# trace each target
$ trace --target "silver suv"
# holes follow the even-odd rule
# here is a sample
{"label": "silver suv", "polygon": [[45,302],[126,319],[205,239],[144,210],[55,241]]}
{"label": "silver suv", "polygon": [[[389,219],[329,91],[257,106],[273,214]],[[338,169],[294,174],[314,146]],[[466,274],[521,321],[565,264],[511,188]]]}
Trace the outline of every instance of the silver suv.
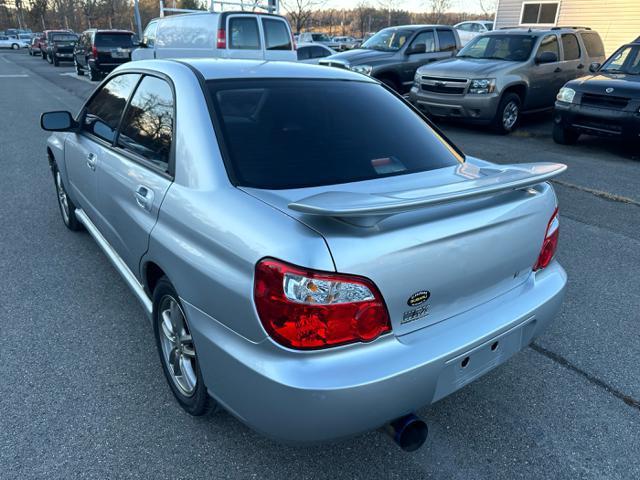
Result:
{"label": "silver suv", "polygon": [[460,118],[478,123],[492,124],[501,133],[508,133],[516,129],[522,113],[548,109],[552,108],[558,91],[566,82],[584,74],[585,68],[593,62],[602,62],[604,58],[604,48],[599,34],[586,28],[555,28],[541,30],[523,29],[510,29],[483,34],[473,39],[453,58],[423,66],[417,70],[410,93],[410,101],[424,112],[433,116]]}

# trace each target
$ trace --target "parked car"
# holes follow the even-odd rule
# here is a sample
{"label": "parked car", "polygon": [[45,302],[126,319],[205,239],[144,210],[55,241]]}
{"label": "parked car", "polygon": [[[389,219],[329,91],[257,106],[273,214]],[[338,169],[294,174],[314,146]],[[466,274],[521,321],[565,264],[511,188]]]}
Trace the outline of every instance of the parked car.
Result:
{"label": "parked car", "polygon": [[0,35],[0,48],[7,48],[17,50],[21,48],[21,45],[17,38],[6,35]]}
{"label": "parked car", "polygon": [[77,75],[83,75],[87,72],[90,80],[97,81],[120,65],[131,60],[131,52],[138,43],[137,37],[133,32],[125,30],[111,30],[89,29],[81,34],[73,52],[73,58]]}
{"label": "parked car", "polygon": [[409,90],[413,82],[415,73],[420,66],[433,62],[449,58],[454,55],[461,46],[455,29],[451,26],[429,25],[408,25],[383,29],[364,43],[360,48],[336,54],[320,61],[320,65],[325,65],[348,69],[374,77],[396,91],[403,93]]}
{"label": "parked car", "polygon": [[340,44],[331,37],[325,33],[311,32],[303,32],[299,34],[298,41],[301,43],[318,43],[326,46],[335,50],[339,50]]}
{"label": "parked car", "polygon": [[601,39],[595,31],[580,29],[554,27],[550,29],[515,29],[495,31],[478,36],[472,40],[453,58],[419,68],[409,97],[411,102],[426,113],[433,116],[456,118],[482,124],[491,124],[500,133],[508,133],[516,129],[523,113],[552,109],[559,90],[567,81],[582,75],[586,66],[593,62],[601,62],[605,58]]}
{"label": "parked car", "polygon": [[635,41],[620,48],[602,65],[595,63],[589,67],[592,74],[570,81],[559,91],[555,105],[553,137],[556,142],[562,144],[575,144],[582,133],[625,139],[631,145],[637,145],[640,134],[640,36]]}
{"label": "parked car", "polygon": [[325,58],[338,52],[324,45],[316,43],[312,43],[310,44],[300,44],[297,48],[297,54],[298,62],[313,64],[317,64],[321,58]]}
{"label": "parked car", "polygon": [[354,37],[348,36],[334,36],[332,40],[337,44],[337,50],[340,51],[350,50],[354,48],[358,48],[362,42]]}
{"label": "parked car", "polygon": [[65,32],[64,33],[58,32],[50,35],[47,44],[47,61],[57,67],[60,65],[60,62],[74,62],[74,52],[75,46],[78,40],[78,34]]}
{"label": "parked car", "polygon": [[152,20],[145,30],[140,47],[133,51],[132,60],[139,60],[155,58],[189,58],[200,57],[278,60],[295,62],[297,57],[290,27],[285,17],[277,15],[254,12],[207,12],[175,15]]}
{"label": "parked car", "polygon": [[464,21],[453,26],[457,30],[462,46],[466,45],[470,40],[480,34],[488,32],[493,30],[494,21]]}
{"label": "parked car", "polygon": [[291,442],[327,441],[376,428],[391,420],[397,441],[407,449],[419,447],[426,435],[426,424],[407,414],[448,395],[506,361],[544,331],[561,307],[567,275],[555,258],[559,229],[557,200],[549,180],[567,167],[550,163],[498,165],[466,156],[417,111],[373,79],[345,70],[292,63],[239,60],[186,59],[181,62],[156,60],[124,63],[93,93],[75,118],[68,112],[43,113],[41,127],[54,132],[46,144],[63,223],[71,230],[87,229],[132,289],[151,320],[164,374],[178,402],[190,414],[201,415],[218,403],[261,433]]}
{"label": "parked car", "polygon": [[31,41],[28,47],[28,52],[30,56],[34,56],[42,54],[41,53],[41,46],[42,36],[40,35],[35,35]]}
{"label": "parked car", "polygon": [[42,34],[40,42],[40,48],[43,60],[48,61],[52,64],[52,59],[48,58],[53,47],[51,40],[51,36],[58,33],[74,33],[70,30],[45,30]]}

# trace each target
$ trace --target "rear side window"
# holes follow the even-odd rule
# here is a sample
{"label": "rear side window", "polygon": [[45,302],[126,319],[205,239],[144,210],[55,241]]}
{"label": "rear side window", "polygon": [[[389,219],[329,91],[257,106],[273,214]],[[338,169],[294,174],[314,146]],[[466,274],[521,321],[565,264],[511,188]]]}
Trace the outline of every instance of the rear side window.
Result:
{"label": "rear side window", "polygon": [[593,32],[591,33],[583,33],[581,34],[587,53],[591,57],[595,57],[604,56],[605,52],[603,43],[600,37],[597,33]]}
{"label": "rear side window", "polygon": [[572,60],[576,60],[580,58],[581,53],[580,48],[577,37],[573,34],[562,34],[562,42],[564,54],[564,61]]}
{"label": "rear side window", "polygon": [[146,159],[162,170],[167,172],[173,136],[174,114],[174,103],[172,89],[166,81],[155,77],[146,76],[140,83],[132,99],[123,119],[122,128],[118,138],[118,146]]}
{"label": "rear side window", "polygon": [[128,99],[136,84],[141,75],[138,74],[123,74],[113,78],[100,89],[100,91],[87,103],[82,129],[110,143],[115,139],[115,133]]}
{"label": "rear side window", "polygon": [[291,79],[260,80],[210,81],[208,87],[214,106],[215,123],[226,151],[227,167],[239,185],[268,189],[300,188],[344,183],[426,171],[458,164],[458,156],[420,116],[380,85],[368,82]]}
{"label": "rear side window", "polygon": [[260,49],[260,43],[258,27],[256,18],[250,17],[232,17],[229,21],[229,41],[231,49]]}
{"label": "rear side window", "polygon": [[452,30],[437,29],[437,34],[439,42],[440,51],[454,51],[456,48],[456,43],[454,34]]}
{"label": "rear side window", "polygon": [[129,48],[133,47],[133,34],[127,33],[121,33],[117,34],[109,33],[100,33],[96,35],[95,42],[96,46],[101,47],[122,47]]}
{"label": "rear side window", "polygon": [[263,28],[265,35],[266,50],[292,50],[291,37],[287,26],[283,21],[279,20],[263,18],[262,20],[263,24]]}

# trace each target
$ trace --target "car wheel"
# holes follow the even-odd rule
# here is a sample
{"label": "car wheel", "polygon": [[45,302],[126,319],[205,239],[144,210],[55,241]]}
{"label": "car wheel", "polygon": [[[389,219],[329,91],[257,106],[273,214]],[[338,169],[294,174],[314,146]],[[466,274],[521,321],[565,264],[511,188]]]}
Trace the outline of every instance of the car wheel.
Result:
{"label": "car wheel", "polygon": [[78,220],[75,214],[76,207],[68,196],[66,190],[62,181],[62,177],[56,165],[54,165],[53,170],[54,180],[58,202],[59,209],[64,223],[67,228],[73,231],[78,231],[82,229],[82,225]]}
{"label": "car wheel", "polygon": [[53,60],[53,64],[55,67],[59,67],[60,63],[59,64],[59,59],[56,57],[54,57]]}
{"label": "car wheel", "polygon": [[216,403],[209,395],[203,380],[195,347],[184,311],[182,307],[177,293],[172,285],[166,277],[162,277],[158,282],[154,290],[153,299],[153,321],[155,338],[164,373],[175,397],[184,410],[196,417],[207,413],[215,407]]}
{"label": "car wheel", "polygon": [[54,58],[54,54],[49,54],[48,53],[47,58],[48,63],[53,64]]}
{"label": "car wheel", "polygon": [[553,140],[557,143],[563,145],[573,145],[577,142],[580,135],[578,131],[568,128],[563,127],[561,124],[554,124],[553,129]]}
{"label": "car wheel", "polygon": [[47,60],[47,56],[46,52],[42,52],[42,60],[46,61]]}
{"label": "car wheel", "polygon": [[12,44],[11,48],[14,50],[18,50],[20,48],[19,45],[14,43],[15,44]]}
{"label": "car wheel", "polygon": [[100,80],[100,76],[99,72],[95,70],[96,69],[90,67],[89,70],[89,79],[92,81],[98,81]]}
{"label": "car wheel", "polygon": [[33,52],[30,50],[28,51],[29,55],[29,56],[33,56]]}
{"label": "car wheel", "polygon": [[74,62],[76,73],[79,76],[84,76],[84,72],[77,63],[75,60]]}
{"label": "car wheel", "polygon": [[513,132],[519,124],[521,111],[521,99],[516,93],[507,93],[501,100],[494,121],[494,126],[498,133],[505,134]]}

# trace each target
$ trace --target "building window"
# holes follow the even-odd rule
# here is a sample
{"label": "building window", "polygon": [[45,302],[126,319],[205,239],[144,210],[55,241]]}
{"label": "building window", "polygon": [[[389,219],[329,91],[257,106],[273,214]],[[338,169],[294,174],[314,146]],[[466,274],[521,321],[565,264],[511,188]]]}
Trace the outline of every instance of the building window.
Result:
{"label": "building window", "polygon": [[559,2],[523,2],[520,25],[554,25],[556,24],[559,7]]}

